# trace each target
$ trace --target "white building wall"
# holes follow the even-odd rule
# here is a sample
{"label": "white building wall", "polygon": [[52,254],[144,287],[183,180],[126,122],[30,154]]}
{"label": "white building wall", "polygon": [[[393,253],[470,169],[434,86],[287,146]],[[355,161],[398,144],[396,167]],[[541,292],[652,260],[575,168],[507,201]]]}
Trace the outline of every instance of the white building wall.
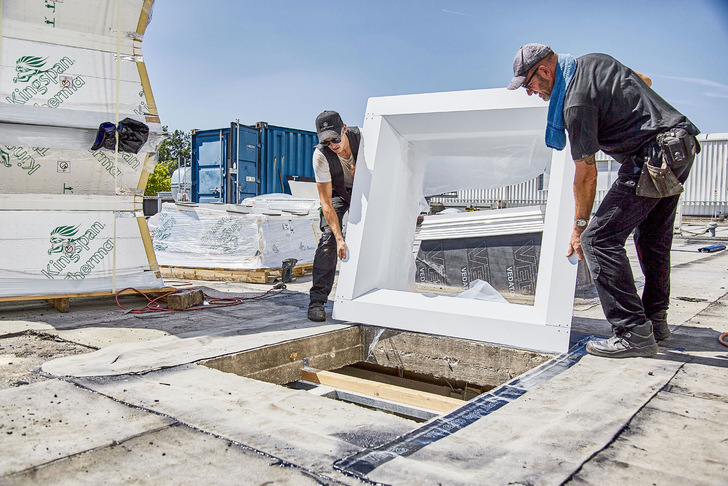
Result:
{"label": "white building wall", "polygon": [[[702,148],[695,161],[682,196],[683,215],[714,217],[720,214],[724,215],[728,214],[728,133],[701,135],[697,136]],[[545,204],[548,192],[548,174],[543,174],[536,178],[520,184],[485,190],[465,190],[439,197],[430,198],[434,202],[441,202],[447,206],[479,206],[506,207]],[[613,159],[600,151],[596,156],[598,172],[597,192],[594,207],[596,209],[617,177],[620,165]]]}

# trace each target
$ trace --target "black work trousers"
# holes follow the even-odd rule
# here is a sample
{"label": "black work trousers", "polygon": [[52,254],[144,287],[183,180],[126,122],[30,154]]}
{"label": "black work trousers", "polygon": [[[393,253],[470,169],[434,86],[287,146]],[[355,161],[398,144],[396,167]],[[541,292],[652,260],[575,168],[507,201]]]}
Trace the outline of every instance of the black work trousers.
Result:
{"label": "black work trousers", "polygon": [[[673,237],[673,228],[679,195],[662,198],[649,198],[636,195],[636,181],[621,175],[608,192],[581,238],[582,247],[598,293],[604,313],[617,336],[636,326],[641,325],[661,311],[667,311],[670,293],[670,253]],[[637,254],[645,279],[642,297],[638,296],[625,246],[626,240],[633,231]],[[689,163],[673,171],[681,183],[686,180],[693,163],[694,154]]]}
{"label": "black work trousers", "polygon": [[[320,213],[320,221],[321,237],[315,254],[312,273],[313,283],[310,293],[310,301],[325,303],[332,289],[334,281],[338,256],[336,240],[323,214],[323,210]],[[341,197],[336,195],[332,195],[332,204],[338,217],[339,227],[341,228],[344,215],[349,210],[349,203]]]}

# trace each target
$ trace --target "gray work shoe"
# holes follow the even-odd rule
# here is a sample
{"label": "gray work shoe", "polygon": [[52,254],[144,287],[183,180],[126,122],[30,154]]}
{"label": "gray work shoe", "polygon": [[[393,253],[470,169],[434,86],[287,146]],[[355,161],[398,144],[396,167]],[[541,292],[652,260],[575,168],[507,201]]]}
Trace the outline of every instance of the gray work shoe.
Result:
{"label": "gray work shoe", "polygon": [[653,356],[657,353],[658,347],[654,337],[651,331],[651,324],[648,320],[646,323],[614,336],[608,339],[589,341],[586,346],[586,350],[589,354],[597,356],[614,358],[637,357],[649,357]]}
{"label": "gray work shoe", "polygon": [[652,322],[652,326],[654,337],[656,341],[661,341],[666,339],[670,337],[671,333],[667,321],[667,315],[666,311],[661,311],[649,317],[651,322]]}
{"label": "gray work shoe", "polygon": [[326,315],[325,310],[324,303],[318,302],[310,302],[308,309],[308,319],[312,321],[319,322],[326,321]]}

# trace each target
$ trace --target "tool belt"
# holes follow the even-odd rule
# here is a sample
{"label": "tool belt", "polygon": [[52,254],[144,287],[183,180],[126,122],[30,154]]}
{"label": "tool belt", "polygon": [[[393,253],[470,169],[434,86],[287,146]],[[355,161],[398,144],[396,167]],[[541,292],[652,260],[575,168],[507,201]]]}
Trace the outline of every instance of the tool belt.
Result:
{"label": "tool belt", "polygon": [[691,163],[694,159],[695,154],[700,152],[700,147],[697,139],[682,128],[674,128],[657,135],[655,142],[648,147],[641,173],[636,189],[636,194],[643,197],[658,198],[668,197],[680,194],[685,189],[675,175],[674,170],[678,170]]}

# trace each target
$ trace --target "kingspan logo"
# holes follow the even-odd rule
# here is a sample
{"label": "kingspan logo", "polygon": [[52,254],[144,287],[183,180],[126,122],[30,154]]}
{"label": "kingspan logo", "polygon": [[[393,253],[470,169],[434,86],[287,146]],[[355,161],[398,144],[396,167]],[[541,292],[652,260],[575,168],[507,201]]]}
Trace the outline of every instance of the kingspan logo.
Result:
{"label": "kingspan logo", "polygon": [[[64,279],[82,280],[113,250],[114,246],[112,239],[108,238],[97,247],[94,241],[105,225],[96,221],[89,229],[82,233],[79,232],[80,225],[73,226],[69,225],[59,226],[52,230],[50,236],[50,248],[47,253],[51,255],[61,253],[55,259],[51,259],[41,273],[49,279],[53,279],[66,271]],[[78,267],[82,254],[92,252]],[[76,267],[74,272],[71,267]],[[92,245],[96,248],[94,252]]]}
{"label": "kingspan logo", "polygon": [[11,167],[10,158],[9,153],[0,148],[0,164],[2,164],[6,166],[7,167]]}
{"label": "kingspan logo", "polygon": [[35,106],[42,106],[56,108],[73,95],[80,88],[85,85],[85,81],[79,76],[63,75],[75,62],[66,56],[48,67],[48,59],[35,56],[23,56],[16,61],[16,75],[12,81],[17,84],[28,84],[23,88],[16,88],[6,99],[9,103],[18,104],[25,104],[38,95],[47,95],[49,88],[61,87],[57,92],[41,105],[35,102]]}

